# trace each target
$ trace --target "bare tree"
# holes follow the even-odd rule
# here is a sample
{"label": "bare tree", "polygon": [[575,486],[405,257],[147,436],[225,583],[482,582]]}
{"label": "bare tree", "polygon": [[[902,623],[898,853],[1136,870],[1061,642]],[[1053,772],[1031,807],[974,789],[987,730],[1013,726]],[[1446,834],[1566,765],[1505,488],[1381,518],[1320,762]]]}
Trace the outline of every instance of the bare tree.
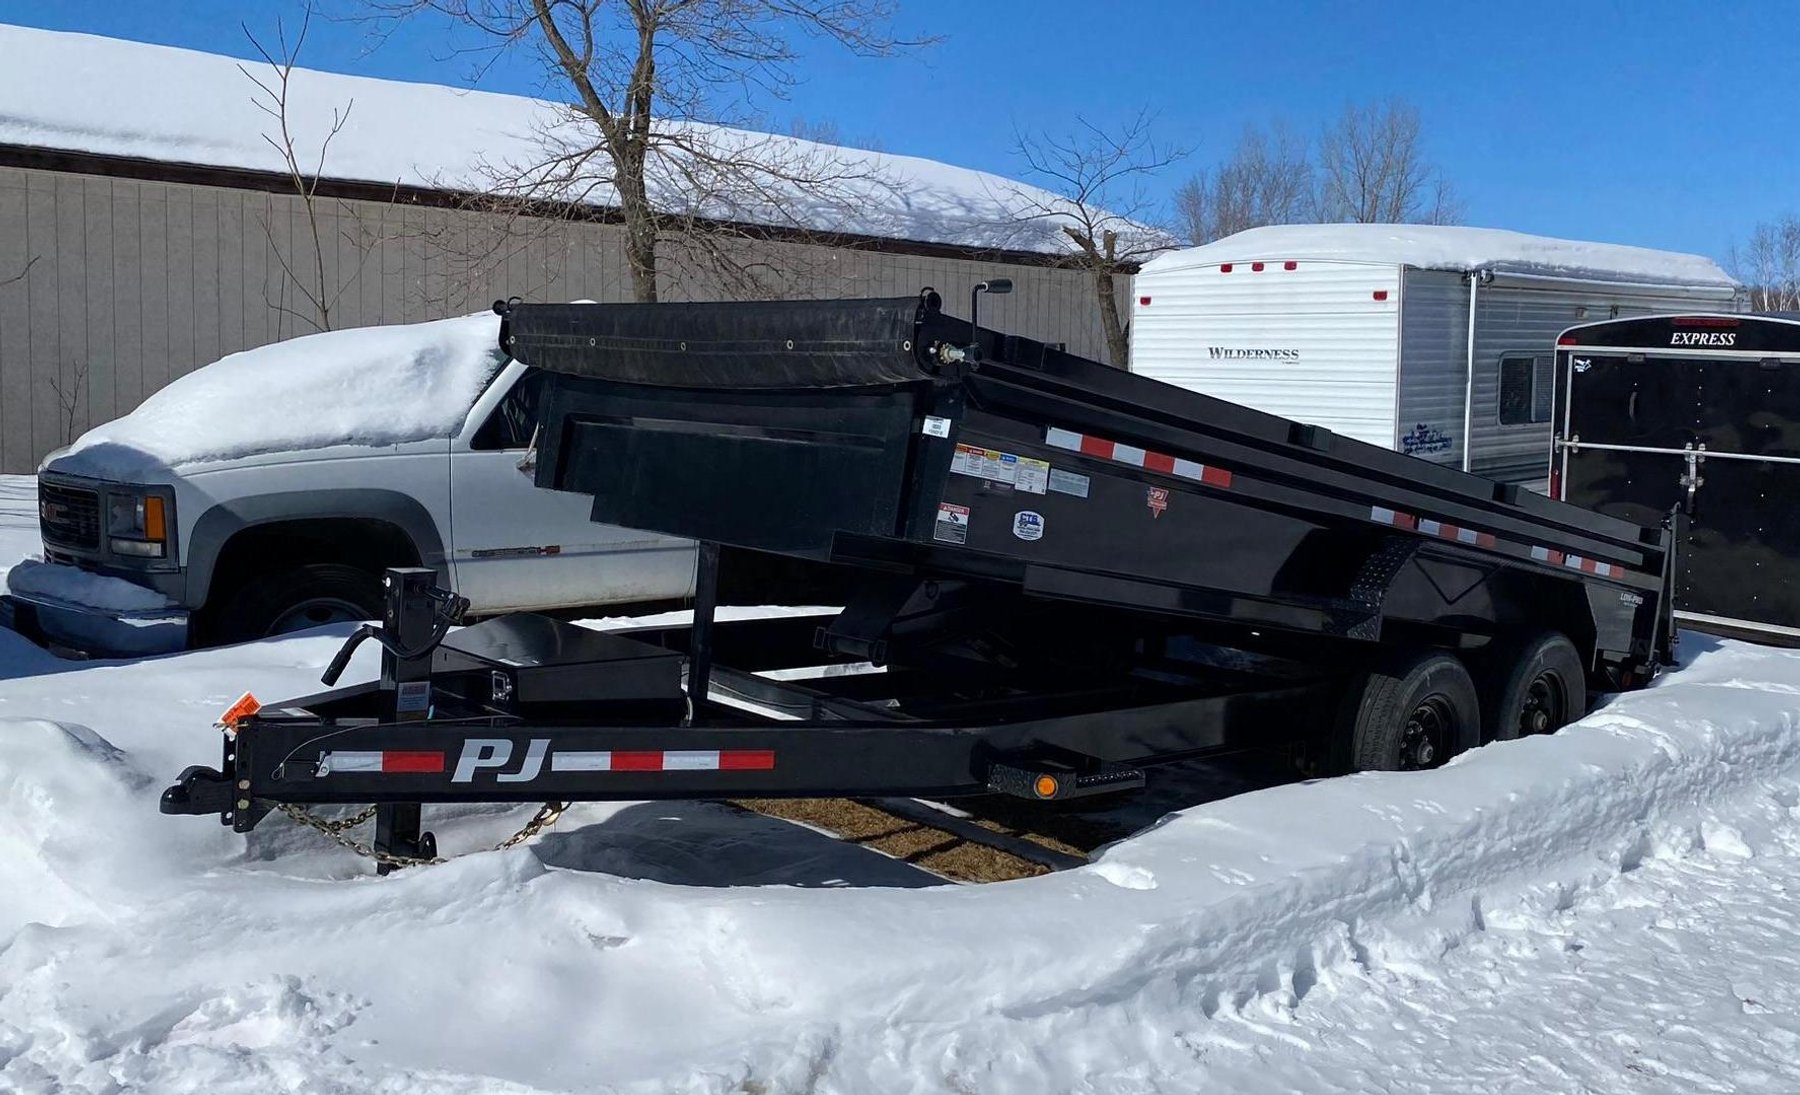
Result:
{"label": "bare tree", "polygon": [[1057,225],[1076,249],[1070,263],[1090,273],[1111,363],[1124,368],[1129,361],[1129,344],[1120,313],[1117,278],[1129,274],[1148,258],[1179,245],[1174,235],[1152,224],[1157,212],[1147,186],[1158,173],[1187,154],[1186,150],[1156,143],[1151,132],[1153,117],[1145,111],[1117,130],[1109,130],[1078,117],[1076,131],[1064,136],[1018,134],[1015,151],[1032,177],[1047,189],[1017,188],[1012,197],[1024,220],[1047,220]]}
{"label": "bare tree", "polygon": [[1745,247],[1733,247],[1728,260],[1733,274],[1750,288],[1750,305],[1757,310],[1800,310],[1800,217],[1790,214],[1776,220],[1756,224]]}
{"label": "bare tree", "polygon": [[1318,151],[1319,185],[1316,214],[1319,221],[1366,223],[1416,223],[1451,224],[1460,221],[1462,210],[1454,191],[1438,169],[1426,161],[1420,143],[1421,120],[1416,108],[1402,100],[1347,106],[1341,116],[1322,133]]}
{"label": "bare tree", "polygon": [[61,417],[61,440],[64,445],[71,443],[76,437],[75,427],[79,417],[79,410],[88,386],[89,367],[86,361],[71,361],[58,368],[58,375],[46,379],[57,401]]}
{"label": "bare tree", "polygon": [[[332,329],[337,306],[383,238],[383,233],[367,224],[349,203],[320,199],[318,192],[332,142],[348,122],[355,100],[332,108],[330,125],[319,140],[315,154],[302,154],[292,107],[293,74],[315,11],[309,3],[304,9],[298,31],[290,43],[282,19],[276,18],[275,50],[268,49],[245,25],[243,33],[270,69],[264,77],[239,64],[238,69],[255,87],[252,103],[271,119],[275,131],[261,134],[280,157],[303,210],[305,245],[288,248],[277,237],[272,209],[261,219],[265,237],[282,275],[281,290],[272,297],[265,284],[265,300],[275,310],[320,330]],[[342,255],[339,243],[346,243],[353,261],[350,269],[327,268],[327,249]],[[289,304],[289,290],[303,302],[300,306]]]}
{"label": "bare tree", "polygon": [[1254,227],[1310,220],[1316,202],[1315,173],[1305,142],[1286,127],[1278,125],[1269,134],[1254,128],[1245,131],[1230,158],[1215,168],[1198,173],[1177,189],[1173,198],[1178,225],[1189,242],[1199,245]]}
{"label": "bare tree", "polygon": [[21,281],[27,278],[32,268],[39,260],[41,256],[31,255],[18,273],[0,280],[0,288]]}
{"label": "bare tree", "polygon": [[379,16],[390,20],[430,11],[483,35],[488,49],[528,49],[542,65],[551,98],[572,103],[538,133],[542,154],[531,162],[489,165],[491,202],[529,203],[538,217],[546,204],[615,206],[623,225],[626,258],[635,300],[655,301],[659,292],[659,244],[668,243],[674,265],[700,267],[728,284],[763,280],[767,263],[745,242],[754,227],[811,227],[838,219],[851,224],[871,186],[882,186],[866,158],[847,159],[822,145],[723,127],[744,118],[752,94],[782,95],[795,82],[801,38],[823,39],[860,56],[887,56],[928,42],[892,30],[899,0],[367,0]]}

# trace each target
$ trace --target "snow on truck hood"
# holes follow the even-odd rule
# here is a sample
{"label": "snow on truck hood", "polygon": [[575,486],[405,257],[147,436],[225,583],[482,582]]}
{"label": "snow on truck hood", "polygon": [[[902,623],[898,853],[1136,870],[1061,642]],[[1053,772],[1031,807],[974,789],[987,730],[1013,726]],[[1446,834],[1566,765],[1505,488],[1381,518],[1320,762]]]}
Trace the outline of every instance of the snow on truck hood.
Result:
{"label": "snow on truck hood", "polygon": [[106,479],[130,480],[162,470],[278,452],[304,451],[338,445],[384,446],[453,435],[489,381],[506,361],[498,346],[499,316],[486,313],[424,323],[340,330],[303,336],[230,355],[173,381],[127,415],[89,430],[46,465],[54,470]]}

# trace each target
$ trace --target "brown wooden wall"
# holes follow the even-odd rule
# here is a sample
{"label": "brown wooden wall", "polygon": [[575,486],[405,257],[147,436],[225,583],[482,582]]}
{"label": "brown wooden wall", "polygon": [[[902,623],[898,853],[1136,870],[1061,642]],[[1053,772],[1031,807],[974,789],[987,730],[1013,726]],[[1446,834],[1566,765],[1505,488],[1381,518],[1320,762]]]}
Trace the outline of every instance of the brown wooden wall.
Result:
{"label": "brown wooden wall", "polygon": [[[0,165],[0,284],[30,266],[24,278],[0,285],[0,473],[30,473],[44,455],[94,424],[122,415],[177,376],[226,354],[317,329],[318,314],[281,267],[283,257],[313,287],[314,250],[304,204],[293,194]],[[319,202],[327,293],[337,297],[331,327],[415,321],[478,310],[498,298],[624,300],[630,295],[618,228],[605,224],[514,220],[450,208],[335,198]],[[948,310],[962,314],[969,285],[990,276],[1011,276],[1016,292],[984,302],[983,323],[1105,359],[1090,283],[1081,272],[1038,265],[859,248],[747,240],[733,244],[739,258],[766,263],[779,293],[794,296],[906,296],[929,284],[944,292]],[[669,255],[664,261],[662,293],[668,299],[709,299],[741,293]]]}

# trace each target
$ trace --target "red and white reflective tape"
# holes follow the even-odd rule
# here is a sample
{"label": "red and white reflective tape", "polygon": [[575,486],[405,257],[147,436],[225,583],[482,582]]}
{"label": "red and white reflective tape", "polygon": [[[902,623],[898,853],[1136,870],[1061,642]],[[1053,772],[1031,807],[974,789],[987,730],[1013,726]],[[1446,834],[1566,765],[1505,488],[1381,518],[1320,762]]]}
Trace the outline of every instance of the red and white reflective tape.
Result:
{"label": "red and white reflective tape", "polygon": [[[551,772],[767,771],[775,768],[774,750],[730,750],[604,751],[556,751],[548,758]],[[349,774],[440,774],[446,771],[446,754],[439,751],[329,751],[321,755],[316,775]]]}
{"label": "red and white reflective tape", "polygon": [[680,750],[658,751],[568,751],[558,750],[550,756],[550,768],[552,772],[697,771],[727,771],[772,770],[775,766],[775,753],[771,750]]}
{"label": "red and white reflective tape", "polygon": [[446,755],[440,751],[387,750],[383,751],[328,751],[321,755],[318,770],[320,776],[336,773],[435,774],[446,771]]}
{"label": "red and white reflective tape", "polygon": [[1418,519],[1413,515],[1374,505],[1371,509],[1371,519],[1378,523],[1409,530],[1417,529]]}
{"label": "red and white reflective tape", "polygon": [[1464,544],[1486,548],[1494,547],[1496,542],[1495,537],[1491,534],[1444,523],[1431,519],[1420,519],[1418,529],[1421,533]]}
{"label": "red and white reflective tape", "polygon": [[1621,577],[1625,571],[1620,566],[1574,555],[1567,555],[1564,561],[1565,566],[1602,577]]}
{"label": "red and white reflective tape", "polygon": [[1378,523],[1408,530],[1415,530],[1424,534],[1464,544],[1487,548],[1495,547],[1496,540],[1493,535],[1394,510],[1386,507],[1371,506],[1370,519]]}
{"label": "red and white reflective tape", "polygon": [[1064,429],[1052,427],[1047,429],[1045,441],[1048,446],[1202,483],[1228,490],[1232,484],[1232,473],[1227,470]]}
{"label": "red and white reflective tape", "polygon": [[1534,545],[1531,549],[1531,556],[1534,560],[1555,565],[1563,565],[1565,558],[1565,552],[1541,546]]}

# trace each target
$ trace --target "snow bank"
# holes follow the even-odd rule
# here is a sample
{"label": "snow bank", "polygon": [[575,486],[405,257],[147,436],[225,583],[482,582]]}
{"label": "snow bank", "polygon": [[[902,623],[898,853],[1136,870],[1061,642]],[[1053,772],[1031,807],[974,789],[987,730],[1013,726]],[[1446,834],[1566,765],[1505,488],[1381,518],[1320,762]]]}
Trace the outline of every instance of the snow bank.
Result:
{"label": "snow bank", "polygon": [[[272,122],[251,103],[255,89],[231,57],[79,34],[0,25],[0,143],[286,173],[278,153],[262,138]],[[828,146],[798,139],[690,124],[681,128],[704,136],[719,158],[782,165],[785,175],[814,181],[809,193],[768,179],[769,192],[782,191],[780,202],[759,202],[756,194],[711,195],[697,202],[695,179],[705,184],[705,165],[655,161],[649,171],[654,199],[661,209],[799,228],[977,247],[1066,254],[1072,247],[1055,216],[1058,199],[1037,187],[932,160]],[[446,189],[487,190],[497,168],[504,177],[545,160],[543,133],[553,148],[570,141],[591,147],[592,140],[561,106],[530,98],[297,69],[291,77],[290,114],[298,148],[315,152],[331,130],[334,113],[351,107],[347,122],[331,143],[326,173],[331,178]],[[581,199],[602,206],[616,202],[610,186],[582,181]],[[267,66],[243,66],[265,79]]]}
{"label": "snow bank", "polygon": [[[0,727],[0,838],[10,885],[0,886],[0,1085],[249,1091],[303,1081],[320,1090],[1044,1091],[1191,1091],[1200,1030],[1250,1009],[1288,1014],[1309,994],[1380,971],[1425,971],[1497,918],[1547,912],[1655,857],[1685,854],[1718,813],[1800,771],[1800,654],[1688,640],[1693,663],[1647,692],[1626,695],[1564,734],[1483,748],[1438,772],[1364,776],[1261,791],[1176,814],[1081,870],[989,887],[698,890],[589,874],[542,843],[382,879],[343,877],[361,866],[276,818],[241,845],[208,819],[154,817],[156,783],[217,746],[207,722],[247,683],[266,698],[305,690],[336,642],[314,637],[0,684],[0,716],[29,720]],[[431,822],[448,852],[467,852],[510,830],[522,812],[436,811]],[[558,833],[604,850],[617,806],[576,811]],[[93,727],[94,735],[41,721],[46,712]]]}
{"label": "snow bank", "polygon": [[454,435],[488,382],[506,360],[498,348],[498,317],[490,313],[418,324],[328,331],[233,354],[173,381],[127,415],[86,432],[67,451],[52,458],[49,466],[69,473],[128,481],[159,469],[238,458],[262,453],[307,450],[336,445],[380,446]]}
{"label": "snow bank", "polygon": [[80,570],[74,567],[51,564],[38,560],[25,560],[11,566],[6,575],[7,589],[13,594],[94,608],[120,614],[153,612],[171,607],[175,602],[155,591],[125,580]]}
{"label": "snow bank", "polygon": [[1227,262],[1250,261],[1353,261],[1461,271],[1488,269],[1498,272],[1576,277],[1610,281],[1734,289],[1739,284],[1713,261],[1702,256],[1620,245],[1556,239],[1497,229],[1451,226],[1367,224],[1272,225],[1250,229],[1203,246],[1166,253],[1144,264],[1144,276]]}

